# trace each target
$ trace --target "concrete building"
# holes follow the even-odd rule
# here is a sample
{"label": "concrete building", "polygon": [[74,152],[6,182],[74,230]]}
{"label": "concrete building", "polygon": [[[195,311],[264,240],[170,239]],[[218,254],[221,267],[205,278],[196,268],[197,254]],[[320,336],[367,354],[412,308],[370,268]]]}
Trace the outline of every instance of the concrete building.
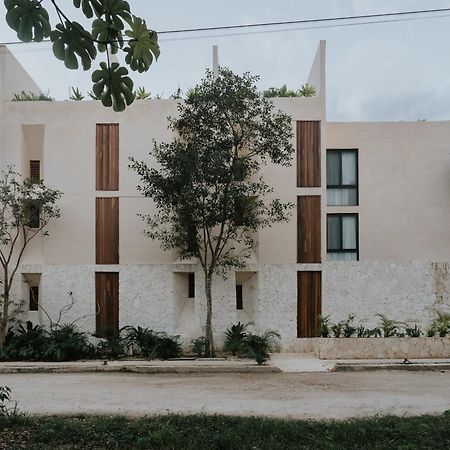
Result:
{"label": "concrete building", "polygon": [[[368,326],[377,323],[376,313],[382,313],[393,319],[428,325],[438,310],[449,310],[450,212],[450,122],[330,123],[326,117],[325,43],[321,42],[307,82],[317,88],[315,98],[275,98],[273,104],[291,116],[297,155],[291,167],[265,166],[263,175],[280,199],[297,204],[297,211],[290,222],[259,231],[257,251],[245,270],[229,274],[228,278],[214,281],[214,328],[217,341],[232,323],[253,321],[258,330],[272,329],[280,331],[284,349],[294,349],[299,338],[316,335],[317,315],[330,315],[334,322],[353,314]],[[49,237],[39,237],[27,251],[14,290],[16,299],[25,299],[26,319],[44,324],[54,316],[73,299],[74,304],[62,321],[76,320],[85,331],[100,333],[127,325],[140,325],[182,336],[185,342],[204,333],[205,299],[200,266],[193,261],[180,261],[175,252],[166,252],[143,234],[144,225],[136,214],[150,211],[153,203],[136,192],[137,175],[128,169],[128,157],[147,160],[152,141],[171,141],[166,118],[177,113],[177,100],[155,100],[137,101],[123,113],[115,113],[94,101],[10,102],[13,93],[40,89],[5,47],[0,47],[0,168],[12,163],[26,177],[35,169],[48,186],[62,190],[61,218],[49,225]],[[39,307],[30,303],[30,293],[38,296]]]}

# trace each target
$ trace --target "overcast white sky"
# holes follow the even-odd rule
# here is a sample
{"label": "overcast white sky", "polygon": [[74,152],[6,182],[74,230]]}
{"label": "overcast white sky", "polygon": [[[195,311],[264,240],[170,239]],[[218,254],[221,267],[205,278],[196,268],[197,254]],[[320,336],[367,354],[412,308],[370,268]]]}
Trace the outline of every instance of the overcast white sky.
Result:
{"label": "overcast white sky", "polygon": [[[145,86],[147,90],[168,97],[180,86],[183,91],[196,84],[204,73],[205,68],[211,66],[212,45],[218,44],[220,64],[240,73],[247,71],[261,76],[260,87],[280,86],[286,83],[290,88],[297,88],[305,82],[319,41],[324,38],[327,42],[327,108],[329,120],[349,121],[380,120],[450,120],[450,11],[445,17],[346,27],[258,33],[251,35],[223,36],[237,32],[198,33],[194,35],[161,36],[160,42],[162,54],[158,62],[145,74],[134,76],[136,86]],[[450,7],[450,0],[229,0],[225,1],[199,0],[168,0],[164,2],[156,2],[129,0],[133,13],[146,19],[151,28],[162,30],[303,19]],[[91,89],[90,72],[68,71],[62,63],[52,56],[51,43],[12,45],[10,49],[42,88],[58,99],[67,99],[70,86],[78,86],[84,91]],[[3,21],[0,26],[0,42],[15,41],[17,36]],[[78,18],[70,0],[60,0],[60,4],[71,17]],[[5,9],[1,1],[0,12],[4,17]]]}

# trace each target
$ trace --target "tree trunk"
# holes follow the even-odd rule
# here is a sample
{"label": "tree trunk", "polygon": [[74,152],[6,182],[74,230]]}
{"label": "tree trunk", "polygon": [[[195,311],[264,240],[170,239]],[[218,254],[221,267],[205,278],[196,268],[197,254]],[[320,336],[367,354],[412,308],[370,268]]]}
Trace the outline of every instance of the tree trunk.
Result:
{"label": "tree trunk", "polygon": [[205,274],[205,289],[207,304],[207,310],[205,332],[205,357],[214,357],[215,355],[214,342],[212,326],[212,294],[211,290],[212,282],[212,276],[208,274]]}
{"label": "tree trunk", "polygon": [[2,312],[2,316],[0,322],[0,356],[3,352],[8,324],[9,308],[9,287],[6,285],[4,285],[2,302],[3,302]]}

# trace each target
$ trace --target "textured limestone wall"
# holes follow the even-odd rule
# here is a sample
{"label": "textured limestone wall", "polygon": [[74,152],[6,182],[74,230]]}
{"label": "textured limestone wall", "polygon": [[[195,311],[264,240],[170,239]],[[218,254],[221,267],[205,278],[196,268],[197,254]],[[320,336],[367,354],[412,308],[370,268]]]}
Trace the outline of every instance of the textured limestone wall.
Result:
{"label": "textured limestone wall", "polygon": [[378,322],[377,313],[381,313],[392,319],[412,323],[416,323],[423,327],[427,327],[435,316],[435,310],[450,311],[450,278],[448,274],[449,263],[437,263],[417,262],[401,263],[373,262],[363,262],[327,263],[323,264],[323,291],[322,310],[324,315],[331,315],[331,321],[340,321],[350,314],[354,314],[358,322],[364,321],[366,326],[375,326]]}
{"label": "textured limestone wall", "polygon": [[[95,271],[118,271],[120,275],[119,321],[121,327],[127,325],[139,325],[174,334],[180,334],[187,345],[190,340],[203,334],[206,309],[203,274],[196,265],[187,265],[183,268],[170,264],[154,265],[97,266],[93,265],[55,266],[28,265],[21,268],[21,273],[41,273],[40,292],[40,301],[44,309],[54,322],[58,319],[59,313],[73,301],[73,306],[63,315],[61,322],[76,322],[84,330],[92,333],[95,329]],[[371,327],[377,325],[376,313],[382,313],[395,320],[417,323],[422,327],[427,327],[435,315],[435,310],[450,311],[450,278],[448,272],[449,263],[423,263],[337,262],[323,264],[323,285],[322,312],[336,322],[354,313],[357,322]],[[216,276],[213,285],[213,322],[216,341],[219,345],[223,340],[225,330],[233,323],[253,321],[255,331],[275,330],[280,332],[284,350],[296,350],[297,337],[297,270],[313,268],[294,264],[261,264],[251,269],[256,272],[245,276],[243,283],[243,311],[236,311],[236,275],[231,272],[226,280]],[[18,275],[14,289],[15,299],[25,298],[27,290],[23,277]],[[194,300],[188,298],[187,271],[195,271],[196,285]],[[24,318],[37,323],[47,324],[49,320],[44,311],[37,313],[27,313]]]}

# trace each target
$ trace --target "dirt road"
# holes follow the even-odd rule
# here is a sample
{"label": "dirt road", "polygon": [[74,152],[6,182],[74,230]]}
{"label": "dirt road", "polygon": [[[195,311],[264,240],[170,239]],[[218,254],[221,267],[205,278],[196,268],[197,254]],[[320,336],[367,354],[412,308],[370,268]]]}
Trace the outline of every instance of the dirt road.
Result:
{"label": "dirt road", "polygon": [[413,415],[429,413],[440,413],[450,408],[450,372],[421,372],[377,371],[378,372],[286,374],[172,374],[18,374],[0,375],[0,385],[6,385],[12,388],[13,396],[21,410],[34,414],[69,414],[92,413],[137,415],[175,413],[208,413],[267,416],[293,418],[345,418],[380,414]]}

